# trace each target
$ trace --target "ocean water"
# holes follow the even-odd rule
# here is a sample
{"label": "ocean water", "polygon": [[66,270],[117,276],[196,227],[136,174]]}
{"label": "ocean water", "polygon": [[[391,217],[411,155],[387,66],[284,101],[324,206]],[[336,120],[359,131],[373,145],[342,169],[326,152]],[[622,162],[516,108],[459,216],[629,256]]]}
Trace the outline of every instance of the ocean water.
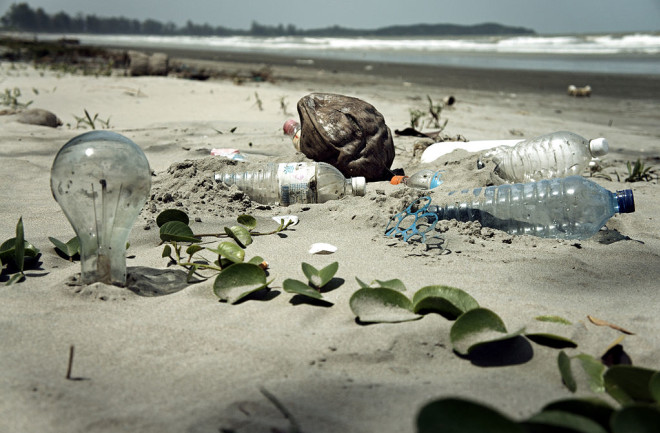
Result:
{"label": "ocean water", "polygon": [[[311,63],[318,58],[352,60],[371,62],[389,61],[397,63],[522,70],[577,71],[596,73],[610,73],[660,75],[660,33],[632,33],[627,34],[465,37],[401,38],[344,38],[310,37],[281,37],[263,38],[238,36],[224,37],[105,35],[65,35],[69,37],[80,39],[81,43],[108,46],[196,49],[292,56],[302,62]],[[37,35],[44,39],[56,39],[64,35]]]}

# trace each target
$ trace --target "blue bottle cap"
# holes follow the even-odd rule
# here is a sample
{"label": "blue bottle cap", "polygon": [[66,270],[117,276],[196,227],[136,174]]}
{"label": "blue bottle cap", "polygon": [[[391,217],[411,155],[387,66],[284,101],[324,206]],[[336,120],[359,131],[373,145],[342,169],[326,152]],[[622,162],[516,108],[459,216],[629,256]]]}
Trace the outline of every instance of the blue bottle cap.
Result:
{"label": "blue bottle cap", "polygon": [[619,213],[630,213],[635,212],[635,206],[634,202],[633,191],[629,189],[625,190],[617,191],[616,195],[619,207]]}

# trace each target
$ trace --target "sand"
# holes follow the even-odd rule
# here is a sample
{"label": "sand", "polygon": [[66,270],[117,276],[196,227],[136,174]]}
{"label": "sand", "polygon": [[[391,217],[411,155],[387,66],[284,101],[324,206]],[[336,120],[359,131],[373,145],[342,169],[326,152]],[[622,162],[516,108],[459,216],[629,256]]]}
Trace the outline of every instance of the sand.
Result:
{"label": "sand", "polygon": [[[12,114],[0,115],[0,240],[13,237],[18,219],[23,218],[26,238],[41,250],[40,267],[26,271],[26,281],[0,289],[0,431],[25,432],[247,432],[286,431],[290,423],[266,395],[275,396],[305,432],[413,432],[419,408],[433,399],[451,396],[467,398],[490,406],[519,421],[539,411],[548,402],[573,396],[562,384],[557,367],[557,350],[534,344],[499,347],[484,360],[460,357],[454,352],[448,335],[453,322],[433,313],[413,322],[365,325],[358,323],[348,304],[361,281],[401,279],[409,296],[424,286],[442,284],[463,289],[502,318],[509,330],[538,328],[537,315],[559,315],[574,323],[563,332],[580,345],[566,353],[599,356],[623,334],[613,329],[593,325],[586,319],[589,314],[633,331],[622,343],[635,365],[660,369],[660,325],[657,290],[660,277],[659,180],[625,183],[626,162],[640,159],[652,167],[660,162],[658,78],[451,70],[438,68],[435,75],[410,67],[345,63],[307,65],[293,59],[271,64],[273,82],[194,81],[169,77],[83,76],[36,69],[26,64],[0,63],[0,88],[21,89],[21,101],[54,112],[64,124],[57,128],[23,124]],[[376,106],[392,130],[409,127],[409,109],[425,109],[427,94],[437,101],[451,94],[457,102],[441,111],[447,134],[473,140],[530,137],[558,130],[569,130],[587,137],[607,137],[611,151],[603,160],[605,177],[591,179],[609,190],[633,189],[637,212],[613,217],[602,232],[589,240],[569,241],[514,236],[470,224],[440,223],[440,245],[409,244],[383,235],[389,219],[422,193],[384,182],[368,183],[366,195],[316,205],[264,206],[212,183],[213,173],[227,166],[227,160],[209,155],[212,148],[238,148],[249,163],[304,160],[281,130],[284,120],[294,116],[296,101],[313,90],[356,96]],[[110,124],[110,129],[131,139],[143,149],[154,173],[151,197],[131,230],[128,271],[142,280],[156,270],[175,272],[162,253],[155,217],[162,210],[175,207],[189,213],[195,233],[221,232],[242,213],[254,214],[263,230],[276,228],[272,216],[293,214],[300,222],[279,235],[255,237],[245,256],[261,256],[269,263],[270,294],[234,305],[220,302],[213,292],[213,280],[149,293],[98,284],[82,287],[68,284],[81,265],[58,256],[47,237],[69,240],[74,232],[50,192],[50,167],[60,146],[86,130],[75,126],[85,110]],[[445,168],[445,182],[431,197],[456,189],[484,186],[488,179],[473,164],[475,156],[459,151],[424,166],[413,151],[418,138],[395,136],[396,158],[392,166],[410,173],[427,166]],[[339,261],[334,289],[324,294],[332,306],[303,302],[281,289],[285,278],[304,279],[301,262],[321,267]],[[248,72],[261,66],[258,59],[224,59],[204,62],[226,72]],[[569,84],[593,86],[591,98],[571,98],[564,92]],[[311,255],[310,246],[321,241],[338,247],[333,255]],[[70,379],[66,377],[71,345],[76,348]],[[577,396],[594,396],[587,386],[579,387]]]}

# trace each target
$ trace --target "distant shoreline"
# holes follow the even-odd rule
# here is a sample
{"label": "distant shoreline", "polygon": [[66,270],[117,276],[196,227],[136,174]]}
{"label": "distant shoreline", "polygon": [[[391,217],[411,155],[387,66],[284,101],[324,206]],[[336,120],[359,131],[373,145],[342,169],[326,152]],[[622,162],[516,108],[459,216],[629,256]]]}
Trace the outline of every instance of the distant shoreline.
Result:
{"label": "distant shoreline", "polygon": [[[329,71],[336,74],[348,73],[413,83],[419,85],[511,93],[522,93],[554,94],[565,92],[568,85],[573,84],[578,86],[589,85],[593,88],[595,97],[605,97],[635,99],[660,99],[660,76],[633,75],[617,74],[547,71],[490,69],[427,65],[416,65],[387,62],[370,62],[355,60],[315,59],[311,62],[300,62],[301,57],[276,54],[245,53],[198,49],[140,47],[139,50],[149,53],[158,52],[166,53],[172,59],[185,59],[210,62],[233,63],[237,65],[252,66],[266,65],[303,70]],[[116,46],[111,48],[126,49]]]}

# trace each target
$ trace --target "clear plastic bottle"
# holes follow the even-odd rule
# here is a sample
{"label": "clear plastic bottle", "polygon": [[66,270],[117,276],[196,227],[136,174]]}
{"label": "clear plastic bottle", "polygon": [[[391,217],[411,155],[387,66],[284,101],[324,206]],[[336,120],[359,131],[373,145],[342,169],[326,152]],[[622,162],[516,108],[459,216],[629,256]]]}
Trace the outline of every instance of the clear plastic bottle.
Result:
{"label": "clear plastic bottle", "polygon": [[263,204],[278,204],[285,206],[296,203],[320,203],[350,195],[364,196],[366,188],[366,181],[364,177],[355,177],[346,179],[342,173],[332,165],[321,162],[296,162],[292,163],[269,163],[262,169],[237,173],[216,174],[214,179],[227,185],[235,185],[253,200]]}
{"label": "clear plastic bottle", "polygon": [[608,151],[608,144],[606,139],[602,138],[588,140],[574,133],[565,131],[559,131],[523,141],[511,147],[499,147],[488,154],[496,164],[495,173],[502,179],[510,183],[523,182],[528,182],[580,174],[594,157],[605,155]]}
{"label": "clear plastic bottle", "polygon": [[295,147],[297,151],[300,151],[300,147],[301,127],[300,123],[294,119],[290,119],[285,122],[283,126],[283,130],[286,135],[290,136]]}
{"label": "clear plastic bottle", "polygon": [[432,189],[443,183],[442,179],[442,172],[428,169],[423,169],[410,176],[394,176],[389,183],[396,185],[402,183],[411,188],[424,189]]}
{"label": "clear plastic bottle", "polygon": [[429,206],[428,211],[437,214],[440,220],[479,221],[483,226],[499,229],[515,235],[530,235],[548,238],[573,239],[585,239],[595,235],[615,213],[632,213],[635,209],[632,190],[625,190],[614,193],[581,176],[571,176],[564,178],[558,178],[523,184],[507,184],[449,193],[450,202],[440,206],[434,205]]}

